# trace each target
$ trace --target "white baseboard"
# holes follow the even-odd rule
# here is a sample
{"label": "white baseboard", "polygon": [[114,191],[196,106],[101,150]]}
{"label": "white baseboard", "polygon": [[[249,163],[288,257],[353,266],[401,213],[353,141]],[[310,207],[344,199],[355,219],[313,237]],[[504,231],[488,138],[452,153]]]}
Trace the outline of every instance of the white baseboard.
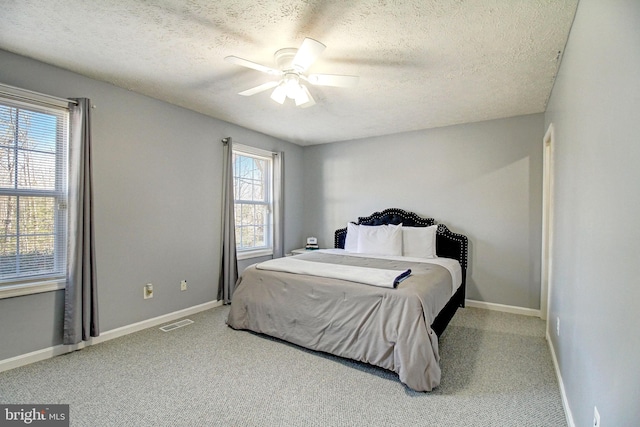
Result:
{"label": "white baseboard", "polygon": [[541,317],[541,313],[540,310],[514,306],[500,304],[494,303],[490,303],[479,301],[467,299],[465,302],[466,306],[478,308],[504,312],[529,316],[536,317]]}
{"label": "white baseboard", "polygon": [[100,334],[100,336],[92,338],[89,341],[81,342],[75,345],[58,345],[14,357],[8,359],[0,360],[0,372],[6,371],[12,369],[81,349],[85,347],[103,342],[166,323],[203,311],[223,305],[222,301],[217,300],[198,305],[125,326],[107,331]]}
{"label": "white baseboard", "polygon": [[558,362],[554,346],[552,341],[548,332],[546,333],[546,339],[548,343],[552,358],[556,375],[559,385],[561,395],[562,403],[568,427],[575,427],[575,425],[570,407],[567,398],[562,376],[560,371]]}
{"label": "white baseboard", "polygon": [[153,318],[122,327],[110,330],[100,334],[100,336],[93,338],[88,343],[88,345],[95,344],[119,337],[145,329],[156,326],[176,320],[180,318],[213,308],[223,305],[223,301],[210,301],[212,302],[205,303]]}

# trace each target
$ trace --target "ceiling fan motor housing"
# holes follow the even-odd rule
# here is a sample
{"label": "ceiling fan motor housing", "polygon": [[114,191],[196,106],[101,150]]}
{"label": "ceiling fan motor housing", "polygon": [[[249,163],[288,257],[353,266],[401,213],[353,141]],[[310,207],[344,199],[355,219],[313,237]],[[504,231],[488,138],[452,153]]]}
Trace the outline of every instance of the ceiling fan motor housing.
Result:
{"label": "ceiling fan motor housing", "polygon": [[277,68],[283,71],[289,70],[293,70],[292,62],[298,50],[297,48],[283,48],[275,52],[274,57],[275,63]]}

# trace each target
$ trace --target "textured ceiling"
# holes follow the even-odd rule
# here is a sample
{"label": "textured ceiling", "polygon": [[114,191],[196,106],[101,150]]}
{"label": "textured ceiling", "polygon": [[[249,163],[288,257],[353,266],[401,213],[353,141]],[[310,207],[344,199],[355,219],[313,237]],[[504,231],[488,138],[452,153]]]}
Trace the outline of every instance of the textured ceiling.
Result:
{"label": "textured ceiling", "polygon": [[[3,2],[0,20],[0,48],[30,57],[301,145],[324,143],[534,113],[544,112],[577,5],[577,0],[224,0],[103,0],[11,0]],[[358,75],[360,79],[357,89],[310,86],[316,105],[305,109],[297,108],[290,99],[282,106],[269,99],[270,90],[250,97],[238,96],[239,92],[269,81],[272,76],[223,61],[224,56],[233,55],[273,67],[273,52],[282,47],[298,47],[305,37],[312,37],[328,46],[309,71],[315,73]]]}

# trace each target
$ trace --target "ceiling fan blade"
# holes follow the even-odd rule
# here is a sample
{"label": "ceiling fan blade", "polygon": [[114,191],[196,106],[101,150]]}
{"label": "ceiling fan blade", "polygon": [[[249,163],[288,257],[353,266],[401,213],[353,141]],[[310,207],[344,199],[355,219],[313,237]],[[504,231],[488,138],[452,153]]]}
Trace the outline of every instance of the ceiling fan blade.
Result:
{"label": "ceiling fan blade", "polygon": [[311,38],[305,38],[292,61],[293,68],[302,73],[310,67],[327,46]]}
{"label": "ceiling fan blade", "polygon": [[302,108],[306,108],[315,105],[315,101],[305,85],[301,85],[302,90],[298,94],[295,100],[296,105]]}
{"label": "ceiling fan blade", "polygon": [[356,87],[359,80],[358,76],[341,75],[319,74],[311,74],[305,79],[310,83],[314,85],[325,86],[342,87],[349,88]]}
{"label": "ceiling fan blade", "polygon": [[268,82],[253,88],[244,91],[239,93],[239,95],[248,96],[249,96],[265,91],[278,85],[278,81],[271,81],[273,82]]}
{"label": "ceiling fan blade", "polygon": [[223,58],[228,62],[263,72],[273,75],[282,75],[282,71],[269,67],[241,58],[234,56],[228,56]]}

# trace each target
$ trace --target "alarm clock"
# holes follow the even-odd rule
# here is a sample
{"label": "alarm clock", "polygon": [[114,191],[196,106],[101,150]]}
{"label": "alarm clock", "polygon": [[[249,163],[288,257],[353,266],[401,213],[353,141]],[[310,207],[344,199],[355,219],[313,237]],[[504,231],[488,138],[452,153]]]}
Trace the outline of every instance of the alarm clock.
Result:
{"label": "alarm clock", "polygon": [[319,248],[316,237],[308,237],[306,240],[306,249],[309,250],[314,250],[319,249]]}

